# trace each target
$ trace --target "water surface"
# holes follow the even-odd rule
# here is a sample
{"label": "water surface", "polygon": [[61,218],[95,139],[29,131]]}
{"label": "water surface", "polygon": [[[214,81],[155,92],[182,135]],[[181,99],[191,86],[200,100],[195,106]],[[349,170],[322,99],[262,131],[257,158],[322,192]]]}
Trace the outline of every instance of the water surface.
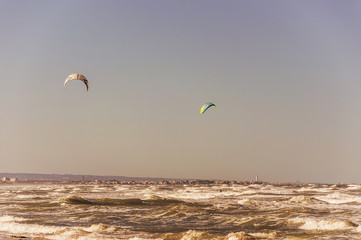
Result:
{"label": "water surface", "polygon": [[274,185],[270,184],[252,185],[148,185],[138,184],[134,185],[81,183],[16,183],[12,184],[0,184],[0,235],[9,239],[19,238],[36,239],[201,239],[226,239],[230,240],[245,239],[361,239],[361,185],[318,185],[314,184],[296,185]]}

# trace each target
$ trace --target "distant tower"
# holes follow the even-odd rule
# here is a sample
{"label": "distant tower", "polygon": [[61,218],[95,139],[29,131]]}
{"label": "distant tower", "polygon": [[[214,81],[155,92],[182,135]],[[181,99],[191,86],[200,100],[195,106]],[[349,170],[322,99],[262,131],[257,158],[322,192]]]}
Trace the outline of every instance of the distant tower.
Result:
{"label": "distant tower", "polygon": [[257,183],[259,179],[258,178],[258,174],[256,177],[256,181]]}

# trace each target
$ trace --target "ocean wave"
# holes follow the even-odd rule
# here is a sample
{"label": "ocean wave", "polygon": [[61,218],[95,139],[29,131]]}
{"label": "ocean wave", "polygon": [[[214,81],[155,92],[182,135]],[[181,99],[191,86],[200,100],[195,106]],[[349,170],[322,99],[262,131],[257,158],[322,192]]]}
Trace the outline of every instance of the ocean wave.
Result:
{"label": "ocean wave", "polygon": [[108,226],[104,224],[100,223],[98,224],[93,224],[89,227],[83,228],[83,230],[88,232],[95,233],[100,233],[105,232],[112,233],[117,231],[118,229],[116,227],[112,226]]}
{"label": "ocean wave", "polygon": [[221,239],[228,240],[248,240],[265,239],[276,239],[277,235],[277,232],[273,231],[269,233],[246,233],[242,231],[241,232],[231,233],[229,234],[224,238]]}
{"label": "ocean wave", "polygon": [[251,206],[256,207],[260,206],[267,205],[267,202],[266,201],[258,200],[256,197],[255,199],[251,198],[246,198],[242,199],[236,202],[238,203],[238,204],[246,206]]}
{"label": "ocean wave", "polygon": [[239,204],[244,205],[248,204],[252,204],[252,200],[248,198],[244,198],[236,202]]}
{"label": "ocean wave", "polygon": [[288,202],[292,203],[311,204],[315,204],[326,203],[323,201],[319,200],[312,197],[305,196],[303,195],[298,195],[300,196],[295,196],[289,199]]}
{"label": "ocean wave", "polygon": [[81,197],[73,196],[74,197],[69,197],[61,200],[61,202],[72,204],[86,204],[91,205],[94,203]]}
{"label": "ocean wave", "polygon": [[308,187],[303,187],[299,189],[297,189],[293,190],[297,193],[318,193],[322,192],[323,193],[327,193],[332,191],[332,189],[328,187],[327,188],[323,188],[314,186],[306,186]]}
{"label": "ocean wave", "polygon": [[126,239],[141,240],[149,239],[170,240],[198,240],[281,239],[300,239],[306,237],[313,239],[358,239],[361,232],[361,217],[360,210],[361,198],[359,185],[332,186],[337,189],[329,193],[331,185],[312,185],[282,186],[278,185],[266,186],[231,186],[227,185],[215,186],[175,186],[169,185],[165,186],[121,185],[101,188],[91,185],[70,184],[64,185],[58,184],[50,185],[50,190],[29,184],[25,187],[16,185],[2,190],[0,198],[0,240],[2,235],[25,237],[29,239],[82,240]]}
{"label": "ocean wave", "polygon": [[189,231],[178,233],[167,233],[163,234],[160,236],[162,239],[171,240],[210,240],[218,240],[225,239],[205,231],[191,230],[187,230]]}
{"label": "ocean wave", "polygon": [[28,224],[16,222],[20,220],[18,219],[14,219],[14,221],[8,220],[10,221],[1,221],[0,224],[0,232],[7,232],[15,234],[47,234],[45,235],[54,234],[59,234],[65,231],[66,229],[65,227],[49,226],[34,224]]}
{"label": "ocean wave", "polygon": [[44,225],[40,224],[26,223],[26,219],[22,218],[10,216],[5,215],[5,216],[0,217],[0,232],[5,233],[11,234],[22,235],[19,237],[27,239],[31,237],[40,238],[46,237],[46,239],[56,239],[60,240],[81,239],[115,239],[113,238],[107,238],[105,235],[116,233],[126,232],[127,231],[113,226],[109,226],[102,224],[94,224],[88,227],[74,227],[52,226]]}
{"label": "ocean wave", "polygon": [[73,197],[68,197],[61,200],[61,202],[68,203],[66,204],[83,205],[88,205],[109,206],[116,206],[143,205],[147,205],[160,206],[185,203],[184,201],[174,199],[157,197],[158,196],[153,196],[147,199],[143,200],[139,198],[119,199],[104,198],[91,200],[76,196],[71,196]]}
{"label": "ocean wave", "polygon": [[[136,237],[132,237],[127,240],[163,240],[165,239],[159,238],[148,238]],[[85,238],[84,240],[86,240]]]}
{"label": "ocean wave", "polygon": [[225,240],[242,240],[255,239],[253,238],[249,235],[244,232],[239,232],[235,233],[231,233],[226,236]]}
{"label": "ocean wave", "polygon": [[0,217],[0,223],[13,222],[20,221],[24,221],[25,219],[17,217],[6,215],[4,215]]}
{"label": "ocean wave", "polygon": [[223,235],[212,233],[206,231],[192,230],[187,230],[189,231],[178,233],[167,233],[163,234],[160,236],[162,240],[245,240],[268,239],[275,239],[277,235],[275,231],[268,233],[247,233],[243,231],[237,232],[233,232],[226,234],[228,235]]}
{"label": "ocean wave", "polygon": [[322,196],[315,196],[316,199],[332,204],[347,204],[345,203],[352,204],[361,204],[361,197],[359,196],[351,195],[338,192],[336,192],[334,193]]}
{"label": "ocean wave", "polygon": [[273,231],[269,233],[249,233],[249,235],[258,239],[275,239],[277,235],[277,232],[275,231]]}
{"label": "ocean wave", "polygon": [[183,191],[178,191],[175,193],[171,194],[167,194],[167,195],[178,199],[193,200],[207,200],[212,199],[216,197],[222,196],[226,195],[222,192],[216,191],[211,191],[207,192],[194,190],[190,191],[185,191],[181,190]]}
{"label": "ocean wave", "polygon": [[187,232],[186,232],[181,239],[182,240],[191,240],[207,238],[208,233],[207,232],[191,230]]}
{"label": "ocean wave", "polygon": [[189,215],[198,211],[199,211],[199,209],[195,207],[181,204],[182,205],[177,205],[162,213],[158,215],[155,216],[158,217],[175,217],[180,218],[185,217]]}
{"label": "ocean wave", "polygon": [[146,203],[153,205],[161,205],[178,204],[183,204],[187,202],[173,198],[169,198],[161,197],[156,195],[152,195],[152,196],[144,200],[142,200]]}
{"label": "ocean wave", "polygon": [[361,188],[361,184],[349,184],[347,188],[347,190],[360,190]]}

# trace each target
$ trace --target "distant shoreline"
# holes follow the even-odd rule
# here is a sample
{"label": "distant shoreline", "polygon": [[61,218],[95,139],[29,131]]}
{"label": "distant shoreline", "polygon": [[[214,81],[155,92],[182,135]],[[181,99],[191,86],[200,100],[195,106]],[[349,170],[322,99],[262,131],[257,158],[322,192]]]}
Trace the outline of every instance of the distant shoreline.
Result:
{"label": "distant shoreline", "polygon": [[263,184],[267,184],[269,183],[258,181],[225,181],[221,180],[217,181],[209,180],[183,180],[175,181],[171,180],[155,181],[128,181],[106,180],[84,181],[61,181],[39,180],[26,180],[24,181],[18,180],[14,181],[0,181],[0,185],[3,184],[39,184],[37,183],[44,184],[91,184],[114,185],[165,185],[163,186],[170,185],[240,185]]}
{"label": "distant shoreline", "polygon": [[150,185],[177,185],[181,184],[190,185],[195,185],[199,184],[203,185],[216,184],[214,185],[229,184],[247,185],[250,184],[262,184],[262,181],[252,181],[230,180],[219,180],[197,179],[187,179],[165,178],[150,178],[136,177],[114,176],[85,175],[59,174],[45,174],[23,173],[0,173],[0,183],[34,183],[38,182],[47,183],[45,182],[54,183],[81,183],[88,184],[86,183],[105,184],[122,184],[131,185],[135,184]]}
{"label": "distant shoreline", "polygon": [[[56,183],[54,182],[65,183],[95,183],[118,184],[155,184],[159,185],[176,184],[236,184],[240,185],[257,184],[289,185],[302,185],[306,184],[327,185],[334,185],[361,184],[359,183],[333,183],[311,182],[303,182],[299,181],[293,182],[268,182],[257,180],[253,181],[245,180],[233,180],[211,179],[198,179],[166,178],[144,177],[111,176],[93,175],[67,174],[50,174],[28,173],[0,173],[0,184],[5,183],[21,182],[22,183],[41,182],[43,183],[48,182]],[[8,180],[4,181],[5,177]]]}

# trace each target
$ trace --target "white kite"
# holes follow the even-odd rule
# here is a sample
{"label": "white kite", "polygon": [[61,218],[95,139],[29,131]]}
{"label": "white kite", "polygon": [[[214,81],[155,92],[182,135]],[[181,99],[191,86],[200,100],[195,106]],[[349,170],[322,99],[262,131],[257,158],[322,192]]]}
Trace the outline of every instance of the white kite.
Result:
{"label": "white kite", "polygon": [[83,75],[82,74],[78,74],[74,73],[76,74],[72,74],[67,77],[64,83],[64,87],[66,86],[69,81],[74,80],[78,80],[83,81],[86,86],[88,92],[88,90],[89,86],[87,78]]}

